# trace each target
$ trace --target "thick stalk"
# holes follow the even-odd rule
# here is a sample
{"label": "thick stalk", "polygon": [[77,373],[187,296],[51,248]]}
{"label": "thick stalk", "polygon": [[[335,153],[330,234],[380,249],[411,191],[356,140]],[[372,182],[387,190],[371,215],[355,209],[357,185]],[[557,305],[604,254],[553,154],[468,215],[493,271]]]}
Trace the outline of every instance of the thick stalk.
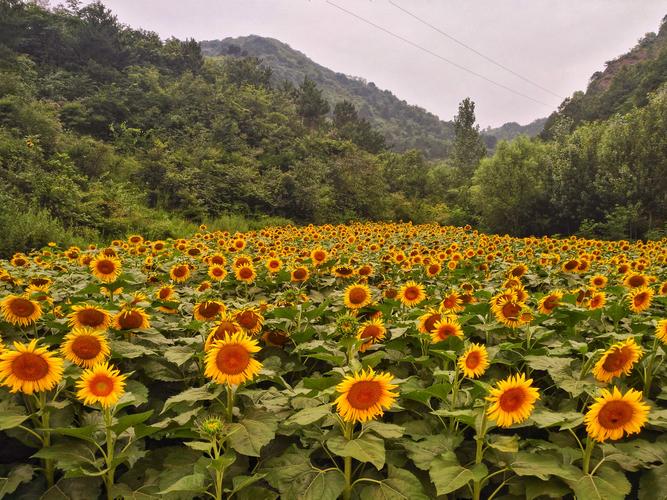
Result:
{"label": "thick stalk", "polygon": [[[46,394],[43,390],[39,395],[38,403],[41,410],[41,420],[43,443],[44,448],[49,448],[51,443],[50,424],[50,414],[46,406]],[[53,459],[44,459],[44,469],[48,487],[49,489],[54,485],[55,466]]]}
{"label": "thick stalk", "polygon": [[653,368],[658,346],[658,338],[656,335],[654,341],[650,358],[647,365],[644,370],[644,382],[643,397],[649,397],[653,376]]}
{"label": "thick stalk", "polygon": [[[483,448],[487,424],[487,417],[486,404],[483,409],[483,416],[479,431],[475,436],[476,446],[475,465],[481,464],[483,459]],[[480,500],[482,485],[482,480],[476,481],[473,482],[473,500]]]}
{"label": "thick stalk", "polygon": [[[344,458],[344,465],[345,487],[343,494],[343,500],[350,500],[351,496],[352,488],[352,457],[348,456]],[[345,422],[344,436],[347,441],[352,440],[354,427],[354,422]]]}
{"label": "thick stalk", "polygon": [[589,437],[587,437],[586,446],[585,451],[584,449],[583,455],[582,470],[584,474],[589,474],[590,466],[590,461],[594,447],[595,447],[595,441]]}
{"label": "thick stalk", "polygon": [[[452,389],[452,403],[451,410],[454,411],[456,410],[458,394],[459,390],[459,367],[457,362],[455,362],[455,371]],[[452,415],[450,422],[450,432],[454,432],[456,424],[456,417]]]}
{"label": "thick stalk", "polygon": [[233,420],[234,396],[234,389],[230,384],[226,385],[227,397],[226,414],[227,412],[227,422],[231,424]]}
{"label": "thick stalk", "polygon": [[105,425],[106,439],[106,462],[107,470],[104,478],[107,494],[107,500],[113,500],[114,497],[112,492],[115,478],[115,469],[112,465],[114,459],[115,445],[115,441],[113,437],[113,432],[111,428],[112,424],[112,417],[110,408],[104,408],[103,411]]}

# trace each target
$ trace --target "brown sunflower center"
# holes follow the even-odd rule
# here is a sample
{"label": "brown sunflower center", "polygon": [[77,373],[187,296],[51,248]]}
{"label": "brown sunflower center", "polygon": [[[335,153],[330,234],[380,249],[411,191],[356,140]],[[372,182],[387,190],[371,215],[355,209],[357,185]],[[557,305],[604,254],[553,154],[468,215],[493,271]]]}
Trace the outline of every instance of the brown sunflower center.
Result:
{"label": "brown sunflower center", "polygon": [[616,429],[622,427],[632,419],[634,413],[632,407],[624,401],[609,401],[603,406],[599,412],[598,417],[599,424],[606,429]]}
{"label": "brown sunflower center", "polygon": [[235,324],[229,321],[222,321],[217,327],[215,331],[214,336],[215,340],[223,340],[227,335],[231,335],[237,331],[237,328]]}
{"label": "brown sunflower center", "polygon": [[524,390],[518,386],[514,388],[510,388],[503,392],[499,399],[499,404],[502,410],[506,412],[513,412],[520,408],[526,400],[526,396]]}
{"label": "brown sunflower center", "polygon": [[349,295],[349,301],[353,304],[357,305],[362,303],[368,299],[368,295],[365,289],[358,287],[359,288],[354,288],[350,290]]}
{"label": "brown sunflower center", "polygon": [[555,308],[558,304],[558,297],[554,296],[548,296],[545,300],[543,304],[543,307],[548,310],[551,310]]}
{"label": "brown sunflower center", "polygon": [[405,299],[409,300],[410,301],[416,300],[419,296],[419,289],[416,287],[409,287],[405,290],[404,295]]}
{"label": "brown sunflower center", "polygon": [[140,328],[143,323],[143,316],[139,312],[135,311],[128,311],[121,314],[118,321],[122,329],[133,329]]}
{"label": "brown sunflower center", "polygon": [[517,304],[512,302],[508,302],[502,306],[502,313],[505,318],[518,318],[521,311],[521,307]]}
{"label": "brown sunflower center", "polygon": [[111,378],[106,375],[102,374],[97,374],[89,383],[89,389],[91,393],[97,397],[105,397],[109,395],[113,391],[114,387],[114,382]]}
{"label": "brown sunflower center", "polygon": [[344,267],[340,267],[335,271],[339,274],[343,276],[347,276],[352,274],[353,272],[354,271],[350,268]]}
{"label": "brown sunflower center", "polygon": [[480,364],[481,360],[481,356],[480,352],[476,351],[471,351],[467,356],[465,360],[465,364],[467,368],[472,369],[473,369],[477,368]]}
{"label": "brown sunflower center", "polygon": [[177,266],[173,271],[174,276],[178,277],[179,278],[184,277],[187,273],[187,268],[184,266]]}
{"label": "brown sunflower center", "polygon": [[219,277],[223,275],[224,274],[224,270],[223,269],[219,267],[215,267],[214,269],[213,267],[212,273],[214,276]]}
{"label": "brown sunflower center", "polygon": [[347,400],[351,407],[358,410],[366,410],[379,402],[382,394],[382,388],[379,382],[370,380],[372,381],[357,381],[351,386],[347,396]]}
{"label": "brown sunflower center", "polygon": [[236,319],[241,326],[246,329],[252,329],[256,328],[258,323],[259,319],[255,313],[251,311],[243,311],[236,316]]}
{"label": "brown sunflower center", "polygon": [[35,306],[30,300],[22,298],[14,298],[9,305],[11,312],[16,316],[24,318],[29,317],[35,312]]}
{"label": "brown sunflower center", "polygon": [[441,339],[445,339],[452,336],[455,336],[457,332],[457,329],[455,325],[449,324],[443,324],[438,327],[438,337]]}
{"label": "brown sunflower center", "polygon": [[106,275],[114,273],[116,270],[116,266],[113,261],[105,259],[97,262],[96,267],[97,271],[101,273]]}
{"label": "brown sunflower center", "polygon": [[428,273],[433,275],[438,273],[440,270],[440,266],[436,264],[435,264],[428,266]]}
{"label": "brown sunflower center", "polygon": [[648,301],[648,293],[646,292],[639,292],[633,299],[634,305],[636,306],[640,306],[644,304]]}
{"label": "brown sunflower center", "polygon": [[252,278],[253,274],[253,272],[251,268],[247,267],[242,267],[239,271],[239,276],[243,279],[248,279]]}
{"label": "brown sunflower center", "polygon": [[314,252],[313,256],[315,260],[320,261],[324,260],[326,258],[326,254],[322,251],[317,251],[315,252]]}
{"label": "brown sunflower center", "polygon": [[294,271],[293,275],[296,280],[302,280],[306,278],[307,277],[307,273],[306,269],[302,268],[299,268]]}
{"label": "brown sunflower center", "polygon": [[83,335],[75,338],[71,345],[71,349],[74,354],[84,360],[94,359],[101,351],[101,343],[97,338],[91,335]]}
{"label": "brown sunflower center", "polygon": [[103,324],[105,320],[105,315],[98,310],[90,308],[92,309],[84,309],[77,312],[77,318],[80,324],[90,327],[97,327]]}
{"label": "brown sunflower center", "polygon": [[362,338],[378,338],[382,333],[382,329],[377,325],[367,325],[362,332],[361,335]]}
{"label": "brown sunflower center", "polygon": [[172,289],[164,288],[159,291],[159,298],[163,300],[168,299],[172,293],[171,290]]}
{"label": "brown sunflower center", "polygon": [[244,371],[248,366],[250,359],[250,353],[242,345],[236,344],[230,344],[221,347],[216,357],[216,364],[218,368],[222,373],[230,375],[235,375]]}
{"label": "brown sunflower center", "polygon": [[198,311],[199,315],[205,318],[212,318],[216,316],[220,312],[221,308],[220,304],[213,302],[205,302],[199,305]]}
{"label": "brown sunflower center", "polygon": [[48,375],[49,371],[49,365],[45,359],[41,356],[30,352],[24,352],[15,358],[12,364],[12,374],[21,380],[28,381],[36,381],[41,379]]}
{"label": "brown sunflower center", "polygon": [[433,314],[427,318],[424,322],[424,329],[429,332],[433,330],[435,326],[435,322],[436,323],[442,319],[441,314],[437,313]]}
{"label": "brown sunflower center", "polygon": [[618,370],[622,370],[631,359],[632,353],[628,348],[624,347],[619,349],[617,348],[613,349],[606,357],[605,361],[603,364],[603,369],[609,372],[617,371]]}
{"label": "brown sunflower center", "polygon": [[628,284],[629,286],[634,288],[642,286],[646,284],[643,276],[635,275],[628,279]]}

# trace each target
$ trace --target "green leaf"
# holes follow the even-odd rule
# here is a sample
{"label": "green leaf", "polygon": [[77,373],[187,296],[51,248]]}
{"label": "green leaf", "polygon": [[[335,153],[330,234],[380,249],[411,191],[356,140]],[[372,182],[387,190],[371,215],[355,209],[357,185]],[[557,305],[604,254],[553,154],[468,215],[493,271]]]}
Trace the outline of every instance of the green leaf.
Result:
{"label": "green leaf", "polygon": [[148,390],[146,386],[135,380],[128,380],[126,383],[125,392],[119,400],[117,404],[117,409],[120,409],[130,405],[136,407],[148,402]]}
{"label": "green leaf", "polygon": [[508,436],[500,435],[489,435],[488,443],[490,447],[502,452],[513,453],[518,452],[519,446],[519,439],[517,435]]}
{"label": "green leaf", "polygon": [[131,359],[137,358],[154,354],[155,352],[139,344],[136,344],[120,340],[115,340],[111,342],[112,354],[114,358]]}
{"label": "green leaf", "polygon": [[405,440],[400,441],[405,449],[410,459],[414,462],[416,467],[422,470],[428,470],[436,457],[448,451],[454,451],[463,440],[463,436],[436,434],[417,442]]}
{"label": "green leaf", "polygon": [[379,421],[373,420],[363,425],[364,431],[374,432],[382,437],[389,439],[394,439],[402,437],[406,429],[398,425],[386,423]]}
{"label": "green leaf", "polygon": [[474,480],[475,476],[471,470],[461,466],[453,452],[448,452],[436,458],[431,464],[429,472],[431,480],[435,486],[438,495],[444,495],[455,491]]}
{"label": "green leaf", "polygon": [[302,380],[304,387],[308,389],[312,389],[321,391],[334,386],[340,382],[341,378],[340,376],[333,376],[331,377],[307,377]]}
{"label": "green leaf", "polygon": [[30,417],[23,415],[0,415],[0,431],[10,429],[22,424],[26,420]]}
{"label": "green leaf", "polygon": [[163,409],[161,413],[165,413],[167,411],[173,406],[179,403],[184,402],[191,403],[190,405],[203,401],[213,400],[221,394],[223,389],[222,386],[216,385],[210,391],[208,386],[191,388],[171,397],[166,400]]}
{"label": "green leaf", "polygon": [[185,364],[193,356],[194,352],[192,347],[186,346],[172,346],[164,351],[164,358],[178,366]]}
{"label": "green leaf", "polygon": [[42,495],[41,499],[56,500],[87,500],[95,498],[99,498],[102,488],[102,482],[99,478],[91,477],[66,477],[59,480],[54,486],[50,488]]}
{"label": "green leaf", "polygon": [[364,434],[361,437],[347,441],[343,436],[336,436],[327,440],[327,447],[335,454],[342,457],[351,457],[361,462],[371,462],[379,471],[385,465],[385,447],[383,439],[375,435],[369,434]]}
{"label": "green leaf", "polygon": [[269,443],[274,438],[277,427],[277,422],[272,415],[255,412],[254,418],[245,418],[238,423],[229,424],[229,440],[233,449],[242,455],[259,457],[262,447]]}
{"label": "green leaf", "polygon": [[584,475],[580,473],[580,477],[575,480],[568,480],[567,482],[574,492],[578,499],[593,500],[624,500],[631,490],[631,484],[623,473],[602,465],[594,476],[589,474]]}
{"label": "green leaf", "polygon": [[540,480],[539,478],[533,477],[527,477],[522,479],[522,483],[525,487],[526,500],[533,500],[539,498],[545,497],[557,499],[561,499],[567,497],[571,490],[559,481],[551,479],[547,481]]}
{"label": "green leaf", "polygon": [[0,478],[0,499],[14,492],[20,484],[30,481],[33,477],[34,471],[32,466],[25,464],[21,464],[12,468],[6,478]]}
{"label": "green leaf", "polygon": [[663,464],[663,465],[647,471],[643,471],[640,479],[639,496],[639,500],[667,500],[667,481],[665,481],[665,477],[667,477],[667,464]]}
{"label": "green leaf", "polygon": [[232,481],[233,481],[233,489],[230,493],[229,496],[233,495],[245,488],[264,478],[266,475],[266,473],[256,473],[251,476],[235,476]]}
{"label": "green leaf", "polygon": [[374,484],[367,486],[361,490],[360,498],[372,500],[427,500],[429,497],[425,494],[420,480],[411,473],[405,470],[394,467],[389,465],[388,478],[378,484]]}
{"label": "green leaf", "polygon": [[439,384],[435,384],[427,388],[409,391],[402,393],[401,396],[405,398],[414,400],[422,403],[428,405],[432,396],[444,401],[447,399],[451,389],[451,384],[443,383]]}
{"label": "green leaf", "polygon": [[143,422],[149,418],[153,414],[153,410],[151,410],[141,413],[131,414],[123,416],[117,419],[117,422],[110,428],[118,435],[127,429],[135,425]]}
{"label": "green leaf", "polygon": [[194,493],[206,491],[206,475],[201,473],[195,473],[193,474],[182,477],[165,489],[159,492],[160,495],[164,495],[175,492],[183,492]]}
{"label": "green leaf", "polygon": [[331,414],[331,405],[329,404],[303,409],[297,412],[285,421],[285,424],[290,425],[295,425],[304,426],[315,422],[326,416]]}
{"label": "green leaf", "polygon": [[536,408],[530,418],[534,421],[537,426],[541,428],[546,428],[556,426],[560,426],[560,430],[565,430],[577,427],[583,423],[583,415],[578,412],[554,412],[548,409],[539,407],[541,408]]}
{"label": "green leaf", "polygon": [[543,453],[538,454],[522,451],[515,455],[515,458],[509,466],[518,476],[535,476],[546,481],[552,475],[566,479],[572,480],[578,477],[581,473],[580,469],[573,466],[564,464],[562,460],[555,456]]}

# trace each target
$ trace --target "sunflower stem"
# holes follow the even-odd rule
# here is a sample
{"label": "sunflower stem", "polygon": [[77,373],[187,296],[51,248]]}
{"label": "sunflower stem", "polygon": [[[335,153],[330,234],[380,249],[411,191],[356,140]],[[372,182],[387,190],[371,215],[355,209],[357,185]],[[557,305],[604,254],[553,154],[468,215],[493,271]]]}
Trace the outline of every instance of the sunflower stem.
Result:
{"label": "sunflower stem", "polygon": [[652,347],[651,356],[647,364],[644,369],[644,382],[643,397],[648,398],[650,394],[651,387],[653,376],[653,369],[655,358],[657,353],[658,345],[658,337],[656,336]]}
{"label": "sunflower stem", "polygon": [[585,475],[589,474],[590,466],[590,461],[595,445],[595,441],[588,436],[586,442],[586,447],[583,453],[582,471]]}
{"label": "sunflower stem", "polygon": [[113,490],[115,475],[115,469],[112,465],[114,459],[115,443],[111,427],[112,427],[113,416],[109,407],[103,407],[103,414],[105,426],[106,440],[106,462],[107,470],[104,479],[107,495],[107,500],[113,500]]}
{"label": "sunflower stem", "polygon": [[[351,496],[352,488],[352,457],[346,456],[344,459],[344,468],[345,484],[345,488],[343,492],[343,500],[350,500]],[[344,429],[344,436],[347,441],[351,441],[353,437],[354,426],[354,422],[346,422]]]}
{"label": "sunflower stem", "polygon": [[[50,414],[46,407],[46,393],[43,391],[39,393],[38,403],[41,413],[42,440],[44,448],[48,448],[51,444],[50,421]],[[54,485],[55,467],[53,459],[44,459],[44,470],[48,488],[50,488]]]}
{"label": "sunflower stem", "polygon": [[[485,402],[483,410],[482,420],[479,430],[475,436],[476,444],[475,466],[476,466],[482,463],[484,451],[483,447],[487,428],[487,406]],[[473,483],[473,500],[480,500],[482,485],[482,480],[475,480]]]}
{"label": "sunflower stem", "polygon": [[233,417],[234,399],[235,393],[234,389],[231,385],[227,384],[226,386],[227,398],[226,410],[227,422],[231,424],[233,421]]}
{"label": "sunflower stem", "polygon": [[[459,387],[459,365],[455,361],[455,370],[453,383],[452,390],[452,401],[451,410],[454,411],[456,410],[457,402]],[[450,422],[449,431],[454,433],[457,420],[455,416],[452,416]]]}

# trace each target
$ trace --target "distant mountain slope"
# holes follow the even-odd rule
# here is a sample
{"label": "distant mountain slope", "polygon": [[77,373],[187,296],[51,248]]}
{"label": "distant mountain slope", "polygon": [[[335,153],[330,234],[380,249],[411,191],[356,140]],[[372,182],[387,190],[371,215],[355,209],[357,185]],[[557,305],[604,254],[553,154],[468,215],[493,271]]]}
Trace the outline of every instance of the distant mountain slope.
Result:
{"label": "distant mountain slope", "polygon": [[604,70],[593,73],[586,92],[579,91],[562,103],[558,110],[549,117],[543,131],[542,136],[548,139],[552,134],[552,128],[559,117],[570,117],[575,125],[583,121],[606,119],[617,113],[626,113],[636,106],[642,107],[648,103],[648,95],[667,81],[667,16],[664,17],[658,33],[648,33],[627,53],[607,62]]}
{"label": "distant mountain slope", "polygon": [[535,137],[541,133],[547,120],[547,117],[537,119],[526,125],[521,125],[516,122],[508,122],[499,127],[493,128],[489,127],[481,131],[484,136],[490,136],[494,137],[498,140],[510,140],[520,135],[526,135],[530,137]]}
{"label": "distant mountain slope", "polygon": [[208,56],[252,56],[260,58],[272,69],[274,81],[278,84],[286,80],[296,85],[300,84],[306,76],[314,80],[321,89],[333,108],[336,102],[348,100],[354,103],[361,117],[368,119],[377,130],[382,133],[390,147],[397,151],[403,151],[413,148],[421,149],[429,158],[443,158],[446,154],[446,144],[453,136],[453,126],[451,122],[442,121],[435,115],[417,106],[411,105],[397,97],[388,90],[381,90],[374,83],[335,72],[314,62],[302,53],[275,39],[252,35],[250,36],[201,42],[202,53]]}

